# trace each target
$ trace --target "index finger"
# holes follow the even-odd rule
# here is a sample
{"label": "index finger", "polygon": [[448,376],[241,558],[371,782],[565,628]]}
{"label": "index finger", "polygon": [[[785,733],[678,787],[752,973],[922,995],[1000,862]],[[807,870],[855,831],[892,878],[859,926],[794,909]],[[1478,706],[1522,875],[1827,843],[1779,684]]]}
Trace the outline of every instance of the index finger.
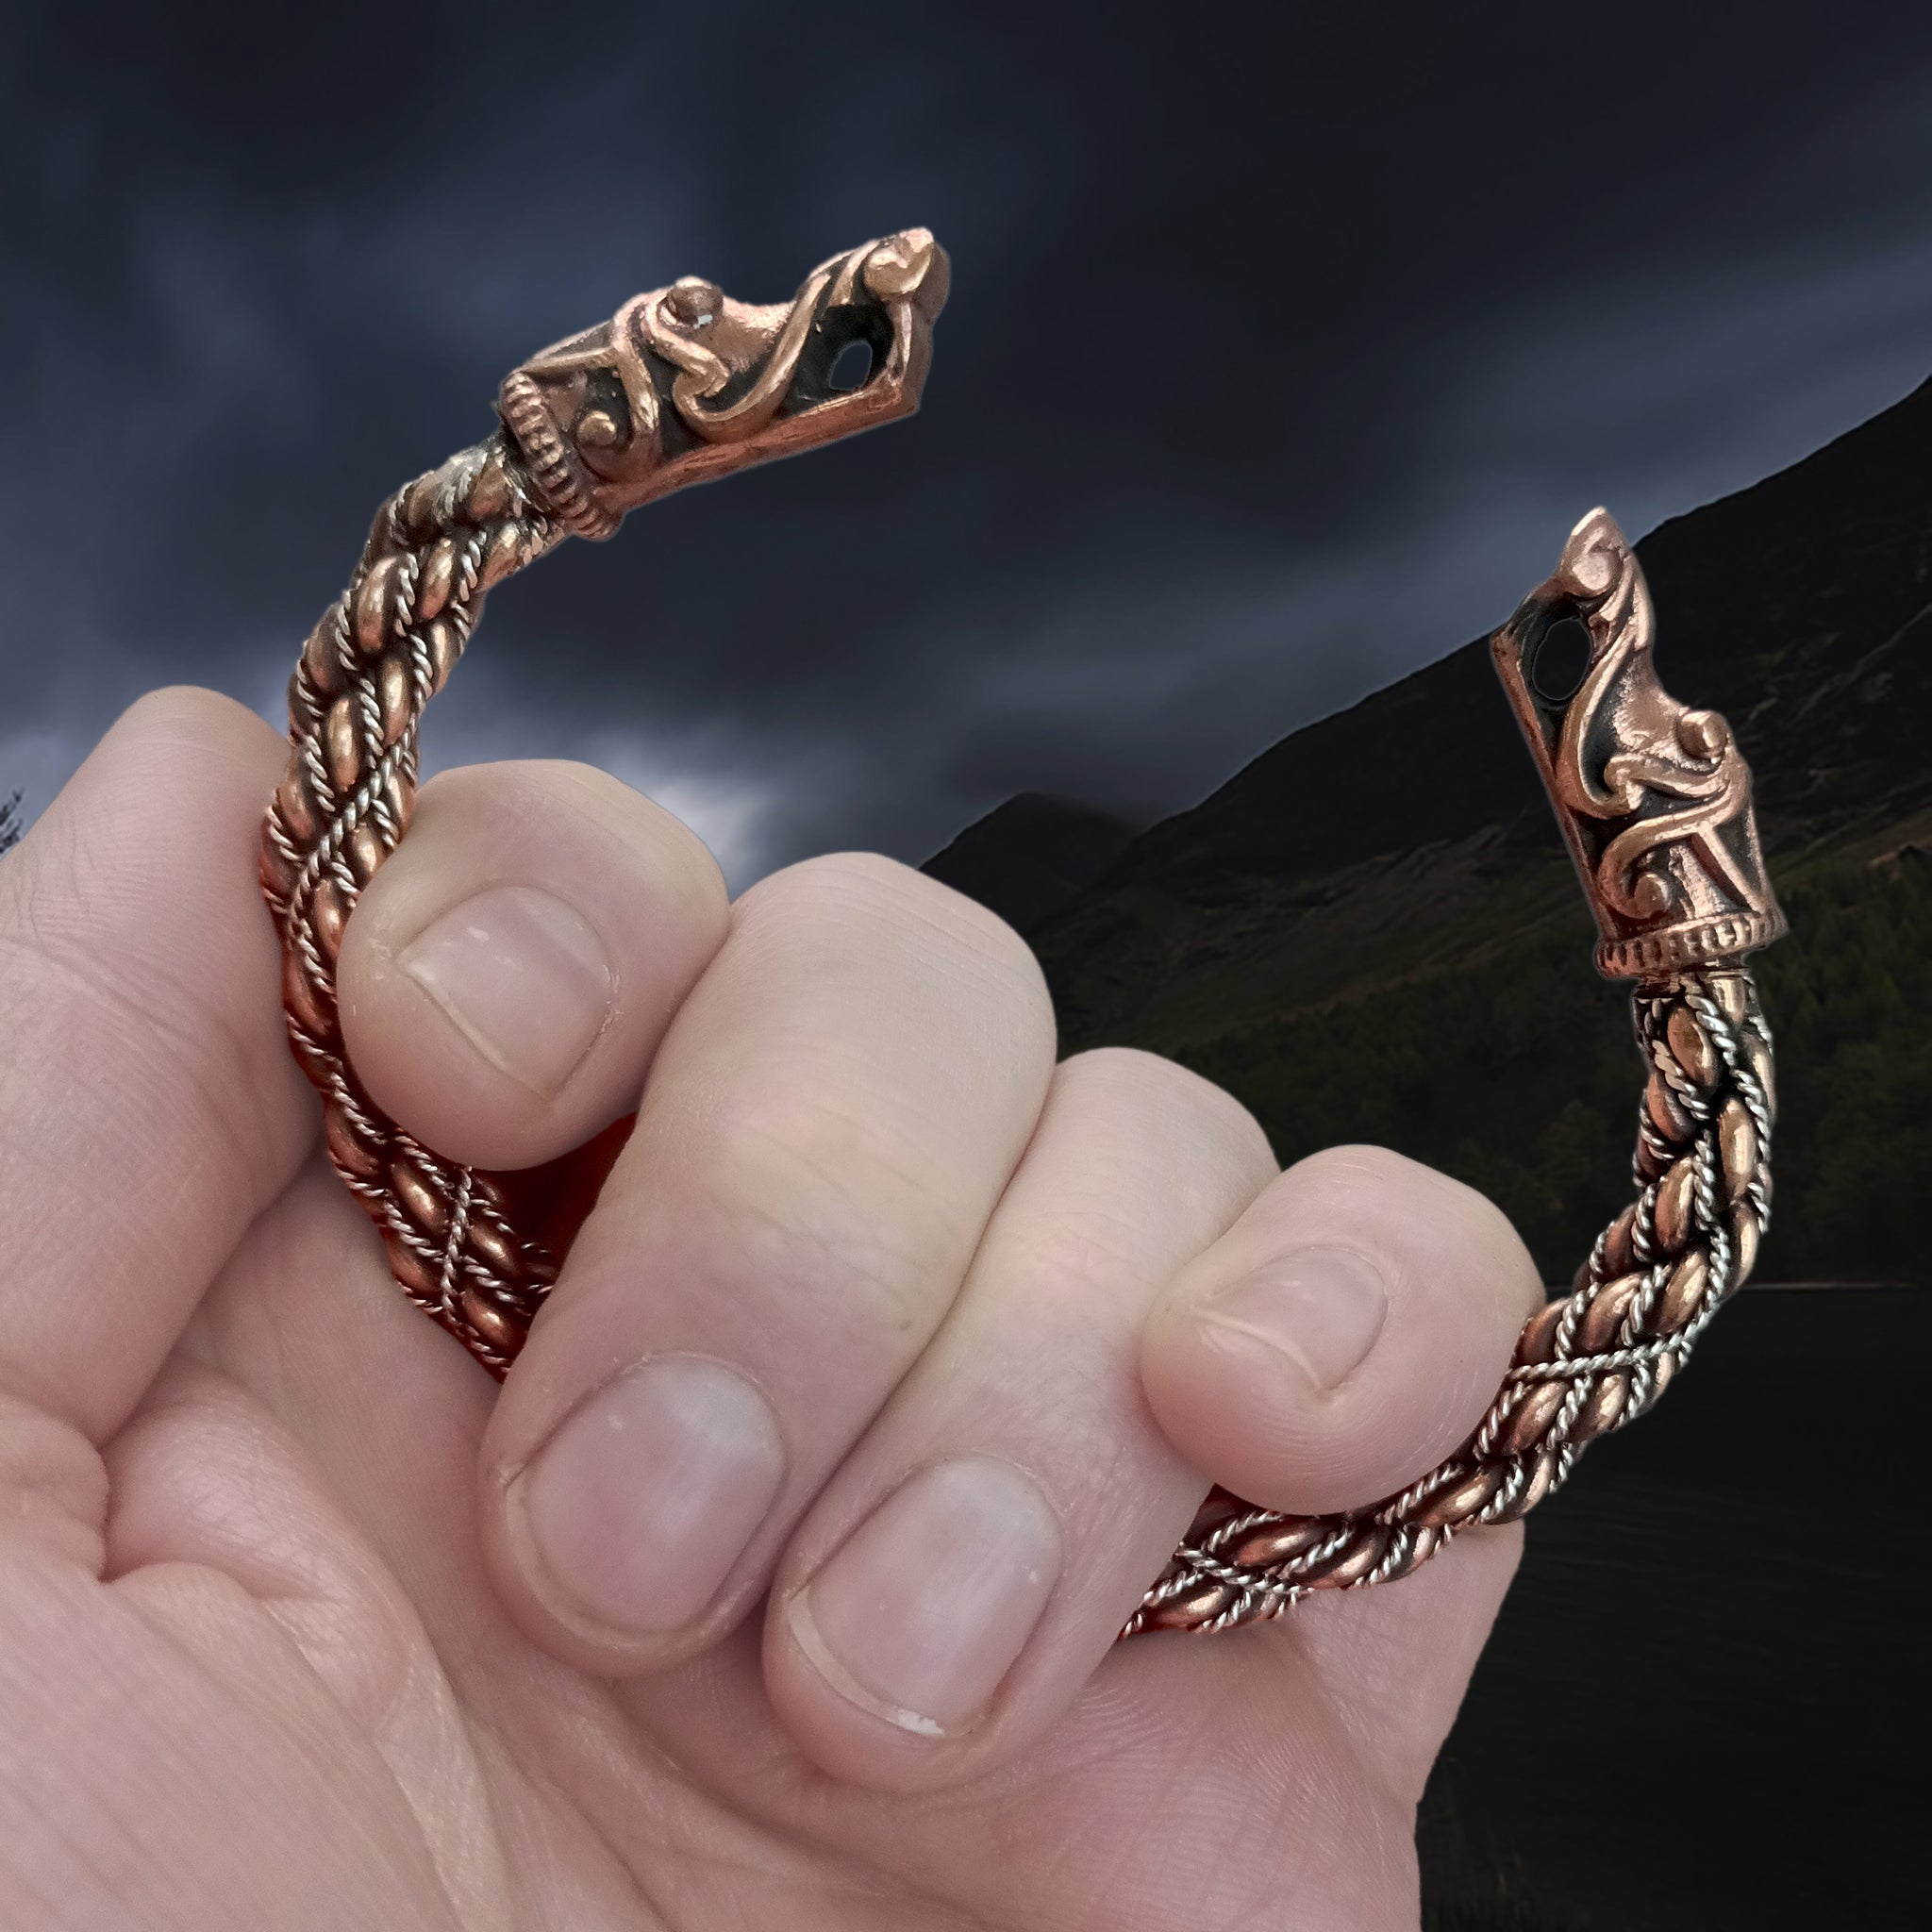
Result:
{"label": "index finger", "polygon": [[212,1277],[258,1212],[287,1184],[316,1132],[320,1115],[284,1039],[275,933],[255,879],[259,824],[286,755],[280,739],[259,717],[211,692],[179,689],[152,693],[124,714],[0,871],[0,1391],[20,1396],[102,1441],[129,1414]]}

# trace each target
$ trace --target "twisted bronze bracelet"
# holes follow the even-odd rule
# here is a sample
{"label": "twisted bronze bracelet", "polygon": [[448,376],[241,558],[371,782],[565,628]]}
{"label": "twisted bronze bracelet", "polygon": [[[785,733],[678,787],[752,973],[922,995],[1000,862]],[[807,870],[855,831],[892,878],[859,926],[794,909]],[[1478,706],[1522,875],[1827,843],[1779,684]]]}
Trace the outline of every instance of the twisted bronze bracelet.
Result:
{"label": "twisted bronze bracelet", "polygon": [[[501,1377],[558,1272],[558,1254],[531,1233],[509,1177],[443,1160],[375,1107],[347,1063],[335,1002],[336,954],[357,896],[404,836],[415,796],[419,718],[468,643],[490,588],[572,534],[608,538],[628,509],[680,487],[909,413],[917,405],[948,271],[930,234],[911,229],[824,262],[787,305],[746,306],[695,277],[633,298],[609,322],[541,353],[504,381],[496,433],[401,490],[381,508],[352,581],[309,637],[290,685],[291,760],[264,824],[261,877],[283,940],[285,1001],[295,1055],[321,1092],[333,1164],[376,1223],[402,1291]],[[1491,641],[1497,666],[1545,782],[1600,926],[1599,970],[1633,980],[1637,1038],[1648,1070],[1634,1160],[1636,1198],[1599,1237],[1571,1289],[1528,1323],[1491,1408],[1462,1449],[1397,1495],[1341,1516],[1283,1517],[1216,1491],[1124,1630],[1224,1629],[1275,1616],[1313,1590],[1362,1587],[1407,1574],[1466,1527],[1518,1519],[1559,1483],[1585,1444],[1641,1415],[1660,1394],[1704,1328],[1750,1272],[1770,1208],[1771,1041],[1741,958],[1785,929],[1763,872],[1745,763],[1722,718],[1674,703],[1655,679],[1649,597],[1634,556],[1607,514],[1595,511],[1573,532],[1557,568]],[[854,383],[838,379],[854,354],[867,367]]]}

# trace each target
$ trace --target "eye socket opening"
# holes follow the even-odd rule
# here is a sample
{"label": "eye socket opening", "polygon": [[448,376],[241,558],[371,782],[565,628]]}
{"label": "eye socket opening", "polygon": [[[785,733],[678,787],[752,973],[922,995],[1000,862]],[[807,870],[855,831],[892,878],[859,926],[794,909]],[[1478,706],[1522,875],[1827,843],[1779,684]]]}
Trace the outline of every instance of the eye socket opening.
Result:
{"label": "eye socket opening", "polygon": [[1574,611],[1555,617],[1534,641],[1525,669],[1531,689],[1546,703],[1561,705],[1573,697],[1582,682],[1593,650],[1593,641],[1587,625]]}
{"label": "eye socket opening", "polygon": [[863,388],[871,375],[874,358],[871,344],[863,339],[854,338],[843,344],[832,358],[825,379],[827,389],[836,393],[845,393]]}
{"label": "eye socket opening", "polygon": [[891,321],[876,307],[856,303],[829,307],[819,318],[800,359],[788,409],[809,408],[865,390],[877,379],[892,353]]}

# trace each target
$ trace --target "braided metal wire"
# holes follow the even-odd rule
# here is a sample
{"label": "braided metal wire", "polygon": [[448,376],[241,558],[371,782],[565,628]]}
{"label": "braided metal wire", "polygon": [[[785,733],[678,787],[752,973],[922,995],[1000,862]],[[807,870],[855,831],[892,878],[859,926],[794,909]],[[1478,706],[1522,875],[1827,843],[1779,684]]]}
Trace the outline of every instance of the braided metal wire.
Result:
{"label": "braided metal wire", "polygon": [[1217,1491],[1122,1634],[1167,1628],[1216,1631],[1276,1617],[1315,1590],[1365,1587],[1409,1574],[1466,1527],[1517,1520],[1563,1482],[1585,1445],[1639,1417],[1660,1396],[1708,1322],[1749,1274],[1771,1210],[1770,1151],[1774,1108],[1771,1039],[1748,972],[1738,968],[1683,974],[1634,993],[1638,1042],[1651,1071],[1641,1105],[1634,1164],[1638,1196],[1598,1238],[1570,1293],[1553,1300],[1526,1324],[1496,1399],[1465,1446],[1407,1489],[1368,1508],[1332,1517],[1289,1517],[1257,1509]]}
{"label": "braided metal wire", "polygon": [[557,1268],[556,1258],[511,1226],[499,1187],[476,1171],[447,1161],[398,1128],[368,1097],[345,1058],[336,1002],[336,964],[342,931],[360,892],[405,834],[415,803],[420,714],[458,662],[494,584],[541,555],[558,540],[518,457],[499,433],[395,492],[379,510],[354,578],[310,634],[289,686],[291,760],[265,819],[259,874],[283,941],[283,993],[294,1055],[323,1096],[327,1144],[336,1169],[381,1230],[393,1274],[409,1298],[462,1341],[497,1376],[505,1373]]}
{"label": "braided metal wire", "polygon": [[[558,1258],[514,1227],[501,1188],[488,1176],[441,1158],[392,1124],[363,1091],[344,1055],[334,982],[342,930],[360,892],[405,834],[415,798],[420,714],[461,657],[492,585],[544,554],[562,535],[517,449],[499,433],[396,492],[379,510],[354,578],[310,634],[290,685],[290,763],[264,822],[260,876],[283,939],[285,1004],[295,1055],[323,1096],[327,1142],[336,1169],[376,1224],[402,1290],[501,1378],[558,1272]],[[1649,1068],[1635,1159],[1638,1198],[1598,1239],[1572,1291],[1528,1323],[1496,1400],[1465,1447],[1397,1495],[1348,1515],[1297,1519],[1259,1509],[1217,1490],[1122,1635],[1174,1627],[1213,1632],[1275,1617],[1315,1590],[1366,1587],[1409,1574],[1464,1528],[1518,1519],[1561,1482],[1584,1445],[1641,1415],[1662,1391],[1709,1320],[1749,1274],[1769,1212],[1773,1100],[1771,1041],[1747,972],[1728,963],[1641,987],[1634,997],[1639,1041]]]}

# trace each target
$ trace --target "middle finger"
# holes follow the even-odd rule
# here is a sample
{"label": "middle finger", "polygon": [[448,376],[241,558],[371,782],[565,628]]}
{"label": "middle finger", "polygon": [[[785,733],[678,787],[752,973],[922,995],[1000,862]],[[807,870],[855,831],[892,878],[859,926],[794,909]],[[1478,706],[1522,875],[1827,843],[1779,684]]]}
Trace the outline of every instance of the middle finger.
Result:
{"label": "middle finger", "polygon": [[693,1650],[737,1622],[764,1589],[787,1533],[940,1324],[1038,1118],[1054,1065],[1052,1009],[1033,955],[1008,926],[962,896],[891,861],[851,854],[792,867],[755,886],[735,906],[728,939],[679,1011],[653,1061],[636,1128],[507,1383],[484,1446],[484,1539],[505,1599],[534,1638],[582,1667],[614,1673],[650,1668]]}

